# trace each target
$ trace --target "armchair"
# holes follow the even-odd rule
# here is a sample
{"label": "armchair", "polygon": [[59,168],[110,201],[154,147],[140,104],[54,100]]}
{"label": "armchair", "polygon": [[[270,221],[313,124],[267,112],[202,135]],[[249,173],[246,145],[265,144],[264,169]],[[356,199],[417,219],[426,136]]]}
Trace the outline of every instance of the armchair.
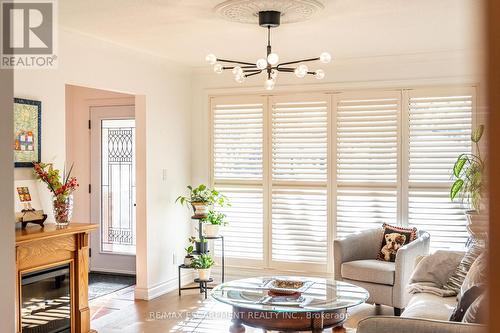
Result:
{"label": "armchair", "polygon": [[339,239],[334,240],[334,269],[335,279],[355,284],[368,290],[370,294],[369,302],[386,305],[394,307],[394,315],[399,316],[409,300],[409,295],[406,291],[406,287],[412,273],[417,257],[429,254],[430,235],[424,231],[419,231],[417,239],[399,249],[397,253],[395,262],[384,262],[376,259],[380,248],[383,232],[382,228],[368,230]]}

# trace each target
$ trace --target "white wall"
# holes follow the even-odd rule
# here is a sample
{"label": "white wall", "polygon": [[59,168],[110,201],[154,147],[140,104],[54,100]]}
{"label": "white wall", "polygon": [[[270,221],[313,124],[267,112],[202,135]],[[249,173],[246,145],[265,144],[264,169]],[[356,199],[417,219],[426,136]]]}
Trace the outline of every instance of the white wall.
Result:
{"label": "white wall", "polygon": [[[275,88],[271,93],[263,89],[264,79],[263,75],[257,75],[247,79],[245,83],[239,84],[234,81],[230,72],[218,75],[213,72],[209,66],[197,69],[193,75],[193,96],[192,159],[192,180],[195,184],[209,181],[209,107],[208,103],[209,95],[224,95],[254,93],[267,94],[311,90],[341,90],[348,89],[397,88],[414,86],[465,83],[480,83],[482,75],[482,53],[474,51],[456,51],[452,52],[423,53],[372,57],[364,57],[344,59],[334,59],[330,65],[316,64],[317,68],[323,68],[326,73],[326,79],[319,81],[311,76],[300,80],[291,73],[279,73]],[[316,69],[315,65],[310,65],[311,69]]]}
{"label": "white wall", "polygon": [[[144,135],[136,141],[144,150],[144,164],[137,167],[144,168],[145,180],[138,184],[138,194],[143,193],[142,204],[138,201],[138,222],[143,230],[138,230],[138,245],[148,250],[138,253],[138,277],[137,296],[144,298],[152,297],[176,286],[177,269],[172,260],[174,252],[181,256],[188,231],[188,215],[185,209],[174,204],[175,198],[190,181],[190,150],[191,72],[184,67],[171,64],[165,60],[140,53],[106,42],[64,30],[59,30],[59,66],[57,70],[20,70],[15,73],[14,91],[16,97],[42,100],[42,161],[55,161],[57,167],[62,167],[66,157],[65,136],[65,84],[71,84],[138,95],[143,107],[136,106],[143,114],[137,116],[138,135]],[[26,172],[16,170],[16,178],[24,177]],[[166,169],[168,177],[162,182],[162,169]]]}
{"label": "white wall", "polygon": [[13,109],[12,80],[12,71],[8,70],[0,70],[0,111],[0,151],[0,170],[2,170],[0,179],[1,183],[0,190],[0,215],[2,218],[0,224],[1,231],[0,236],[0,313],[1,332],[9,333],[15,331],[15,292],[16,288],[15,279],[15,257],[14,216],[13,209],[14,205],[13,196],[13,158],[11,141],[12,139],[13,127],[12,112],[8,112]]}

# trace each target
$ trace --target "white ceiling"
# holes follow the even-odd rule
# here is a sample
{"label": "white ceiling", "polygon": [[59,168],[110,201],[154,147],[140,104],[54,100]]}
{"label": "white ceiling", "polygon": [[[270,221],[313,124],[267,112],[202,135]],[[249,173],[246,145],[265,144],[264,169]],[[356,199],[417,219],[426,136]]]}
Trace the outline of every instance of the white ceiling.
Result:
{"label": "white ceiling", "polygon": [[[480,0],[323,0],[326,9],[313,20],[285,25],[273,30],[273,47],[283,60],[314,56],[325,50],[330,52],[335,58],[346,58],[466,50],[473,50],[479,46],[479,28],[482,24],[480,14]],[[204,56],[211,51],[221,58],[254,61],[265,54],[266,30],[258,26],[224,21],[215,15],[212,8],[223,0],[59,0],[60,25],[69,30],[76,31],[159,56],[194,67],[205,65]]]}

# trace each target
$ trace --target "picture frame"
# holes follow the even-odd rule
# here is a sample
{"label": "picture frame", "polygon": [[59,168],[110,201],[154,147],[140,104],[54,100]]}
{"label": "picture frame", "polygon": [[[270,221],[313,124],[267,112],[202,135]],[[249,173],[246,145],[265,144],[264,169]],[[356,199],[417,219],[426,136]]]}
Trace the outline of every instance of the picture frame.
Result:
{"label": "picture frame", "polygon": [[13,139],[14,165],[16,168],[23,167],[32,167],[34,162],[41,162],[41,116],[42,106],[41,101],[18,98],[14,98],[14,105],[13,109],[14,115],[14,128]]}
{"label": "picture frame", "polygon": [[35,180],[31,180],[18,180],[14,181],[14,210],[16,223],[21,222],[29,222],[36,223],[39,221],[43,220],[42,222],[47,218],[44,215],[39,189],[39,183]]}

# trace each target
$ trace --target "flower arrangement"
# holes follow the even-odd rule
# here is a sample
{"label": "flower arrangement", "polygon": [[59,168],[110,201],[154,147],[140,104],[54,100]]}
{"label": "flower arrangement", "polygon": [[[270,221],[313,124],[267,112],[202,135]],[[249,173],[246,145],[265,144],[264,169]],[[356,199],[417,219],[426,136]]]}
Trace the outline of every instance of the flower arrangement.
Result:
{"label": "flower arrangement", "polygon": [[66,171],[61,175],[60,170],[53,168],[52,164],[40,163],[33,163],[33,166],[36,178],[47,185],[47,187],[53,196],[53,206],[54,216],[57,224],[62,225],[67,225],[71,219],[73,205],[72,194],[77,188],[79,186],[76,177],[71,177],[71,173],[73,168],[73,164],[66,175]]}

